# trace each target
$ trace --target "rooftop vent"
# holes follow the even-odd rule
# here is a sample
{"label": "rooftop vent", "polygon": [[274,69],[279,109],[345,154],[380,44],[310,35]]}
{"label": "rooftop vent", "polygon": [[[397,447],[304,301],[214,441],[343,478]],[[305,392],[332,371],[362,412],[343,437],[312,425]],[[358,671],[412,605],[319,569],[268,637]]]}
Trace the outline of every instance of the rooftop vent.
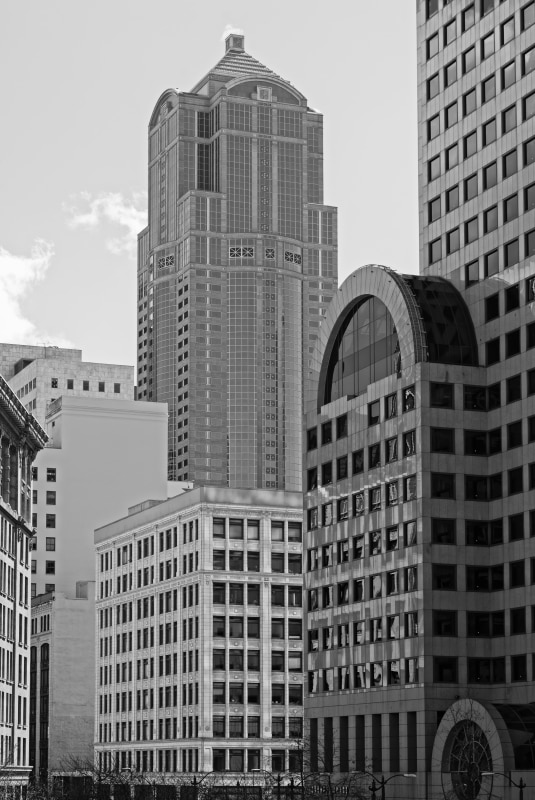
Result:
{"label": "rooftop vent", "polygon": [[244,51],[244,36],[235,33],[231,33],[226,37],[225,42],[225,51],[227,52],[231,50],[236,51]]}

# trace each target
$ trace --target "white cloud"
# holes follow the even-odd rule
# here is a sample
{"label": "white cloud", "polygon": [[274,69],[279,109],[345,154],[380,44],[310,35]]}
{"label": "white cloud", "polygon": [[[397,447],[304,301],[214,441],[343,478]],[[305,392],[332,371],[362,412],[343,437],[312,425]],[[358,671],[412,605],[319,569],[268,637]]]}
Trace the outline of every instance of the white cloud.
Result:
{"label": "white cloud", "polygon": [[69,216],[69,225],[74,228],[83,228],[96,229],[99,225],[118,226],[125,229],[119,236],[112,236],[106,240],[106,245],[109,250],[116,255],[125,254],[132,258],[136,258],[137,246],[137,235],[147,224],[147,196],[146,192],[133,193],[131,199],[127,199],[120,193],[109,192],[96,195],[86,192],[82,192],[74,203],[64,206]]}
{"label": "white cloud", "polygon": [[244,35],[244,31],[240,28],[229,23],[225,27],[223,32],[221,36],[221,41],[224,42],[228,35],[232,33],[239,35]]}
{"label": "white cloud", "polygon": [[29,256],[14,255],[0,245],[0,342],[23,344],[36,344],[48,342],[54,337],[54,344],[63,345],[70,344],[38,329],[34,323],[28,319],[23,310],[22,305],[25,298],[46,275],[55,250],[52,244],[42,240],[36,240]]}

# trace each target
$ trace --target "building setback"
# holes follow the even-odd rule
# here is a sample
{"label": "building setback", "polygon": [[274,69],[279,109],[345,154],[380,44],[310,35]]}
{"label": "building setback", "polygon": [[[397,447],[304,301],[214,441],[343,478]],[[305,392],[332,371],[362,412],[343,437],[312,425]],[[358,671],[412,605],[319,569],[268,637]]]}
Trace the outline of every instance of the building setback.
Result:
{"label": "building setback", "polygon": [[297,89],[247,53],[242,35],[228,35],[223,58],[188,93],[169,88],[159,98],[149,121],[149,225],[138,237],[138,399],[163,401],[169,404],[168,466],[170,479],[241,488],[301,489],[301,448],[302,382],[325,309],[337,285],[337,210],[323,203],[323,118]]}
{"label": "building setback", "polygon": [[406,772],[389,791],[410,798],[513,796],[521,781],[535,786],[535,741],[532,580],[535,561],[533,491],[535,484],[535,327],[533,312],[535,269],[531,258],[535,224],[531,201],[535,159],[534,92],[531,51],[535,45],[535,2],[417,0],[421,275],[400,275],[376,264],[359,269],[346,280],[329,308],[311,375],[306,423],[308,692],[305,702],[316,760],[324,756],[341,771],[367,770],[387,777]]}
{"label": "building setback", "polygon": [[172,780],[172,773],[231,771],[237,777],[245,771],[296,769],[296,741],[303,733],[302,637],[302,494],[297,493],[201,487],[159,504],[147,503],[132,509],[129,516],[95,531],[97,562],[97,670],[95,739],[97,764],[102,770],[127,769],[150,775],[156,782]]}
{"label": "building setback", "polygon": [[3,786],[26,785],[30,769],[28,739],[29,723],[29,666],[28,651],[30,632],[30,573],[31,465],[38,451],[45,445],[46,435],[34,418],[26,411],[4,379],[0,375],[0,781]]}

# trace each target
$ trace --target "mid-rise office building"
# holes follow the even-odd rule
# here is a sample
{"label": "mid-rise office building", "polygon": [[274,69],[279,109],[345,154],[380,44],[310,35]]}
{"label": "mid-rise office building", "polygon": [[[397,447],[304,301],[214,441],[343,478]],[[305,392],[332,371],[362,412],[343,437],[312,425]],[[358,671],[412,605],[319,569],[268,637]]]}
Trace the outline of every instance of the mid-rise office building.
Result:
{"label": "mid-rise office building", "polygon": [[296,88],[244,51],[244,36],[231,34],[226,40],[224,57],[188,92],[169,89],[160,96],[149,121],[149,225],[139,236],[138,263],[138,399],[163,401],[169,405],[169,478],[239,488],[301,489],[301,419],[303,404],[303,379],[323,315],[337,285],[337,211],[323,202],[323,118]]}
{"label": "mid-rise office building", "polygon": [[233,490],[221,487],[200,487],[158,504],[148,502],[130,510],[130,515],[95,531],[97,562],[97,624],[96,761],[103,770],[118,769],[149,774],[152,782],[172,777],[171,773],[233,772],[235,781],[241,774],[267,771],[280,772],[297,769],[297,747],[303,732],[302,595],[302,494],[261,490]]}
{"label": "mid-rise office building", "polygon": [[93,529],[122,514],[130,506],[146,496],[162,499],[167,498],[168,484],[166,477],[166,439],[167,409],[164,404],[137,403],[133,400],[69,396],[65,395],[49,404],[47,417],[48,443],[36,459],[33,469],[33,504],[32,524],[37,533],[33,539],[31,596],[57,591],[70,592],[73,580],[95,580]]}
{"label": "mid-rise office building", "polygon": [[91,764],[93,760],[94,710],[95,581],[81,581],[76,584],[75,592],[49,592],[32,600],[31,618],[30,679],[30,733],[29,740],[30,760],[34,777],[47,781],[49,771],[70,771],[76,766]]}
{"label": "mid-rise office building", "polygon": [[71,397],[77,396],[86,398],[95,397],[109,399],[134,399],[134,368],[130,366],[88,362],[82,361],[82,350],[54,347],[11,344],[0,344],[0,372],[8,382],[26,409],[32,413],[44,428],[48,404],[64,395]]}
{"label": "mid-rise office building", "polygon": [[348,771],[368,770],[376,775],[414,774],[394,779],[396,796],[477,798],[496,793],[509,797],[523,785],[534,786],[535,677],[532,653],[535,630],[532,585],[535,563],[533,493],[535,485],[535,326],[533,311],[535,213],[530,199],[535,178],[535,87],[531,52],[535,46],[535,2],[417,0],[418,36],[421,278],[372,265],[356,271],[342,286],[327,314],[311,377],[307,422],[307,510],[308,694],[306,701],[314,750]]}
{"label": "mid-rise office building", "polygon": [[46,434],[33,417],[26,410],[0,375],[0,786],[25,786],[30,770],[28,738],[29,728],[29,669],[30,609],[31,467],[36,455],[46,442]]}

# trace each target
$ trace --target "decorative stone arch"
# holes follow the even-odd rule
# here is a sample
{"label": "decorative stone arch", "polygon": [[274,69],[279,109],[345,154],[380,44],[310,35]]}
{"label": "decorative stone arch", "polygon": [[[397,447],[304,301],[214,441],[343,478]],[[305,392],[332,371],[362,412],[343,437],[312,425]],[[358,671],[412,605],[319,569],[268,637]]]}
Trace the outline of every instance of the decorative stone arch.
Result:
{"label": "decorative stone arch", "polygon": [[280,78],[274,75],[268,75],[261,73],[256,74],[243,75],[232,80],[226,84],[227,93],[231,93],[232,90],[236,88],[241,84],[245,84],[253,82],[263,85],[272,85],[278,87],[295,98],[298,104],[306,106],[307,101],[304,95],[287,82]]}
{"label": "decorative stone arch", "polygon": [[376,297],[385,305],[394,322],[398,337],[400,349],[400,371],[404,370],[419,362],[427,360],[426,336],[418,305],[412,293],[400,274],[387,267],[372,264],[364,266],[351,274],[344,282],[328,306],[327,315],[320,328],[310,370],[311,389],[307,399],[312,403],[313,397],[319,411],[325,395],[325,384],[333,347],[339,332],[349,315],[360,302],[368,297]]}
{"label": "decorative stone arch", "polygon": [[178,99],[178,91],[175,89],[168,89],[162,93],[162,94],[157,101],[152,112],[149,123],[149,130],[153,128],[157,125],[162,108],[167,103],[169,110],[170,110],[176,106]]}
{"label": "decorative stone arch", "polygon": [[[514,769],[514,750],[510,734],[505,721],[493,705],[469,698],[464,698],[456,701],[449,707],[442,718],[435,735],[431,759],[431,774],[436,796],[442,795],[446,798],[459,798],[459,800],[473,800],[477,797],[486,798],[490,796],[492,789],[493,775],[480,775],[485,771],[497,773],[504,773]],[[463,788],[463,782],[452,768],[452,752],[458,732],[463,730],[463,725],[465,730],[473,725],[478,741],[472,744],[472,754],[467,753],[466,771],[468,788]],[[477,764],[477,755],[485,745],[487,751],[481,762]]]}

